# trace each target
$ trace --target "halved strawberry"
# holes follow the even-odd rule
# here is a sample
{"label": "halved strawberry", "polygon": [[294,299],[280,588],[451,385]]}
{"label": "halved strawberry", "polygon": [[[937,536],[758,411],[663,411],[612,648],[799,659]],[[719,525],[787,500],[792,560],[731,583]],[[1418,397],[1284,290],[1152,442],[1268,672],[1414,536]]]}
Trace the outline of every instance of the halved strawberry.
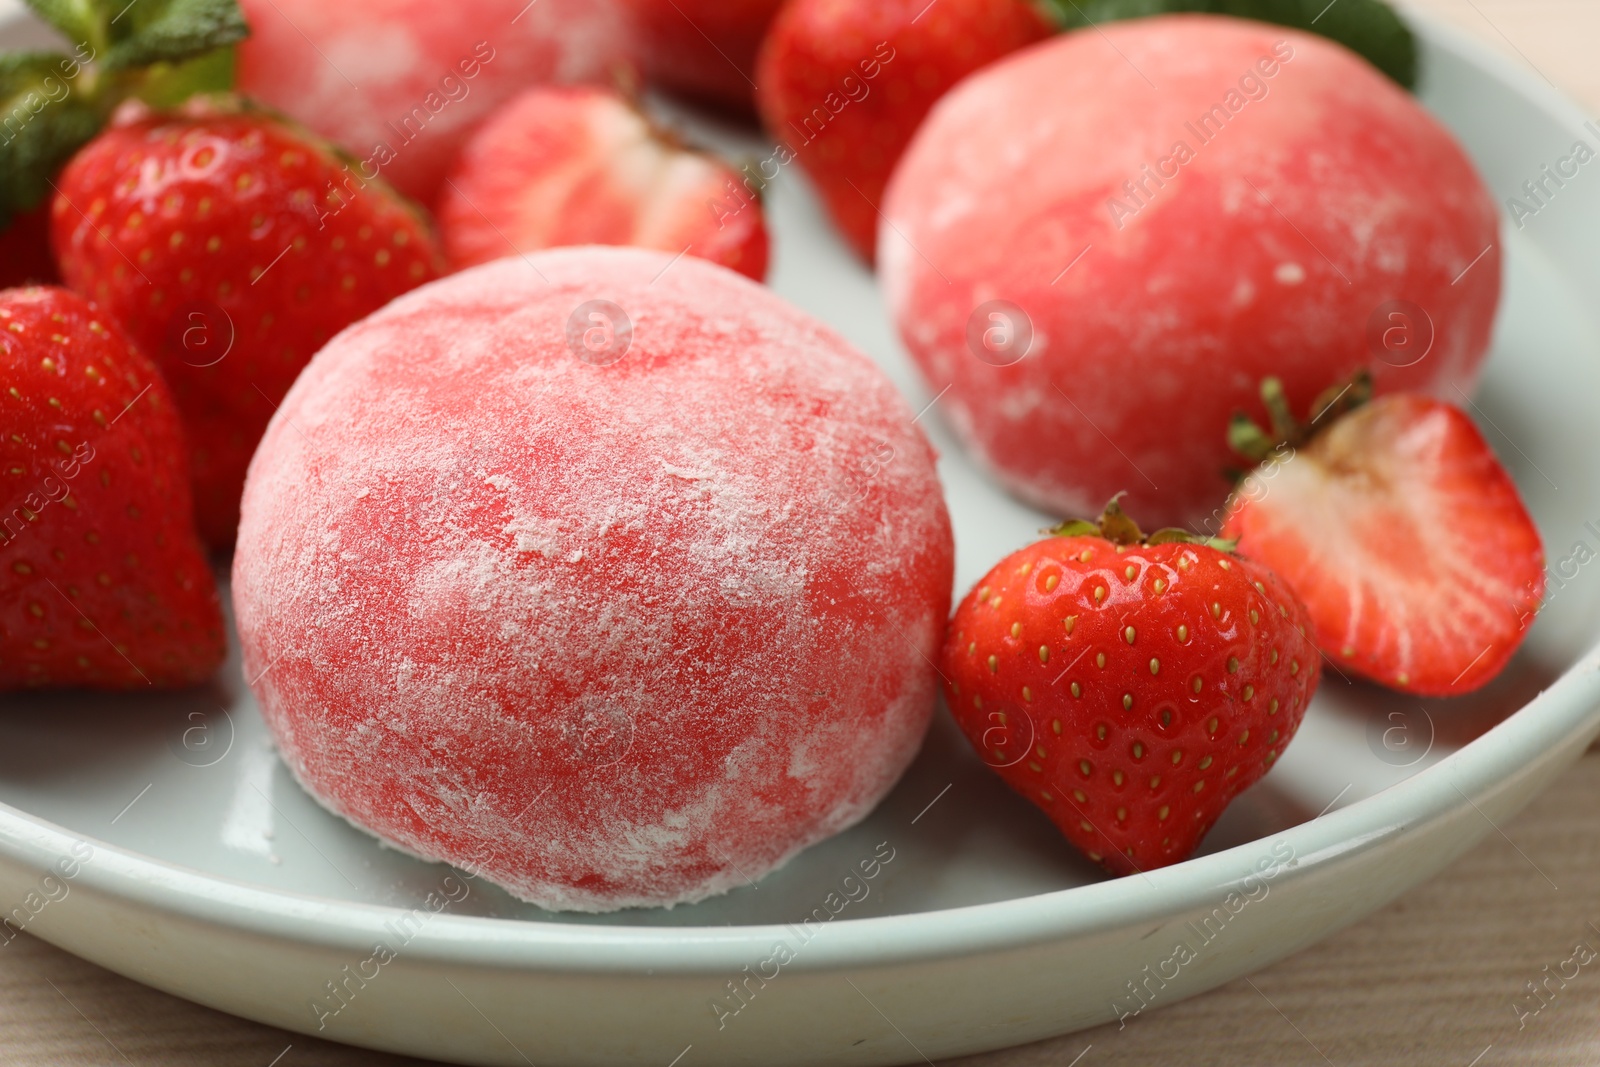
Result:
{"label": "halved strawberry", "polygon": [[1427,695],[1452,695],[1478,688],[1499,673],[1523,639],[1545,589],[1541,539],[1511,479],[1469,417],[1448,403],[1419,395],[1395,394],[1330,420],[1327,428],[1270,459],[1246,478],[1232,500],[1223,535],[1237,538],[1239,553],[1263,562],[1285,578],[1308,607],[1319,646],[1336,664],[1397,690]]}
{"label": "halved strawberry", "polygon": [[761,281],[768,265],[768,237],[760,201],[729,164],[688,148],[654,125],[623,95],[605,88],[544,86],[530,89],[495,113],[469,140],[440,198],[439,217],[448,258],[457,270],[511,254],[564,245],[629,245],[691,255],[723,265]]}

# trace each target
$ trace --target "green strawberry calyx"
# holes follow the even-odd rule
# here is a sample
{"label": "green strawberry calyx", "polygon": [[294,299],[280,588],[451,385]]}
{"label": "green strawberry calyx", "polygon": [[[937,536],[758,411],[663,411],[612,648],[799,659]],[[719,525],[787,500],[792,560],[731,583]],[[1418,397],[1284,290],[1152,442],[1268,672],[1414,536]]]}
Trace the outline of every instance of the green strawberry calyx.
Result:
{"label": "green strawberry calyx", "polygon": [[117,106],[132,98],[158,108],[171,107],[195,93],[229,90],[233,83],[233,46],[250,32],[236,0],[25,0],[37,16],[60,32],[70,44],[70,52],[29,51],[0,54],[0,230],[6,227],[15,213],[34,209],[51,189],[58,170],[109,121]]}
{"label": "green strawberry calyx", "polygon": [[1058,536],[1078,536],[1099,537],[1121,546],[1153,546],[1172,543],[1201,545],[1232,554],[1236,546],[1236,540],[1203,536],[1181,528],[1167,527],[1145,535],[1133,518],[1121,508],[1120,499],[1127,494],[1119,491],[1106,505],[1098,520],[1076,519],[1068,520],[1043,532]]}
{"label": "green strawberry calyx", "polygon": [[1313,400],[1308,417],[1302,422],[1293,415],[1280,380],[1275,377],[1264,378],[1260,387],[1261,399],[1268,412],[1269,426],[1263,427],[1244,412],[1235,412],[1227,432],[1229,447],[1257,467],[1287,450],[1291,452],[1303,447],[1315,436],[1343,416],[1369,402],[1374,391],[1370,373],[1364,369],[1355,374],[1348,383],[1328,387]]}

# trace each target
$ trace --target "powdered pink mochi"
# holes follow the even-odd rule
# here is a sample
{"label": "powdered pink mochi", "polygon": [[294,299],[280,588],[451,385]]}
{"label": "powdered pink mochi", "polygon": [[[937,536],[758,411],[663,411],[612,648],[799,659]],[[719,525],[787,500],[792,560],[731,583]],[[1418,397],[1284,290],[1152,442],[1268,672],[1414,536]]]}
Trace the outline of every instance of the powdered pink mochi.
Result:
{"label": "powdered pink mochi", "polygon": [[982,70],[941,99],[891,179],[880,238],[881,273],[901,334],[934,391],[951,386],[940,406],[967,444],[1013,492],[1058,514],[1093,515],[1120,489],[1142,523],[1221,529],[1217,510],[1230,487],[1223,470],[1241,464],[1225,442],[1234,411],[1267,417],[1257,395],[1263,377],[1278,376],[1301,417],[1319,392],[1370,366],[1379,390],[1423,390],[1460,402],[1485,354],[1501,285],[1495,203],[1459,145],[1417,102],[1355,54],[1320,38],[1265,24],[1214,16],[1179,15],[1114,23],[1044,42]]}
{"label": "powdered pink mochi", "polygon": [[524,87],[537,83],[603,80],[629,61],[632,37],[617,0],[455,0],[240,0],[253,34],[238,47],[238,91],[278,108],[351,152],[359,160],[358,174],[368,180],[377,172],[406,194],[431,204],[460,145],[477,122]]}
{"label": "powdered pink mochi", "polygon": [[695,901],[746,883],[863,817],[894,783],[919,747],[935,700],[934,667],[952,584],[953,541],[930,447],[882,372],[830,330],[746,278],[703,261],[636,249],[579,247],[496,261],[419,289],[338,335],[308,366],[274,417],[250,469],[234,566],[234,598],[248,676],[288,768],[328,808],[406,852],[467,867],[545,908],[594,911]]}

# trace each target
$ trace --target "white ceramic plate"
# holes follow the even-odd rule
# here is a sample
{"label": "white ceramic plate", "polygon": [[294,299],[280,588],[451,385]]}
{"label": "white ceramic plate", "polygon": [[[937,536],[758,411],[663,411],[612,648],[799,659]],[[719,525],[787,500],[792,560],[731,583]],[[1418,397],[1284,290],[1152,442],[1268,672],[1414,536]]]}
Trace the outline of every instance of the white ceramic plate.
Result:
{"label": "white ceramic plate", "polygon": [[[1481,695],[1452,702],[1416,701],[1328,677],[1300,736],[1269,778],[1233,805],[1195,860],[1140,876],[1108,881],[1073,854],[1036,810],[1003,789],[942,717],[905,781],[863,825],[811,850],[760,883],[693,907],[584,918],[542,913],[488,886],[387,850],[323,811],[296,787],[275,757],[234,661],[211,689],[181,696],[10,695],[0,713],[0,907],[32,933],[130,977],[228,1012],[339,1041],[469,1064],[881,1064],[917,1061],[1024,1042],[1167,1004],[1268,964],[1365,915],[1447,864],[1546,785],[1600,730],[1600,655],[1589,655],[1600,601],[1587,550],[1600,549],[1600,451],[1586,445],[1600,416],[1600,336],[1583,295],[1600,289],[1600,162],[1590,163],[1521,228],[1506,223],[1507,295],[1491,361],[1474,411],[1519,481],[1548,541],[1553,567],[1551,604],[1507,674]],[[1457,131],[1502,199],[1597,131],[1539,78],[1420,18],[1425,40],[1425,101]],[[778,253],[772,286],[834,324],[877,359],[919,409],[931,400],[894,340],[870,276],[834,240],[804,182],[790,169],[770,190]],[[959,544],[958,586],[963,590],[998,556],[1034,538],[1044,519],[996,492],[959,453],[934,409],[922,418],[939,446]],[[862,859],[893,855],[830,922],[794,925],[843,899],[840,882]],[[37,30],[14,17],[0,24],[5,46],[37,38]],[[773,974],[774,947],[781,941],[793,956]]]}

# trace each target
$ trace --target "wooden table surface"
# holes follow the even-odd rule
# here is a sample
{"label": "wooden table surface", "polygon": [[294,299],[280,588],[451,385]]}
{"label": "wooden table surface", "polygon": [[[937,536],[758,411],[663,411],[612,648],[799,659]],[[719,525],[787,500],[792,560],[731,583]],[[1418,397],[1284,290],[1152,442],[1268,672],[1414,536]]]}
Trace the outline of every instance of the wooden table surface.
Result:
{"label": "wooden table surface", "polygon": [[[1561,966],[1581,943],[1600,954],[1600,753],[1590,753],[1519,816],[1449,869],[1384,910],[1285,962],[1207,994],[1151,1013],[1120,1031],[1112,1026],[962,1061],[972,1067],[1066,1067],[1087,1049],[1080,1067],[1162,1064],[1208,1065],[1501,1067],[1508,1064],[1587,1067],[1600,1063],[1600,968],[1586,968],[1529,1015],[1528,985]],[[72,1067],[113,1064],[171,1067],[391,1067],[422,1062],[342,1047],[239,1020],[138,985],[24,935],[0,950],[0,1064],[10,1067]],[[1600,114],[1600,0],[1423,0],[1419,4],[1516,57]]]}

